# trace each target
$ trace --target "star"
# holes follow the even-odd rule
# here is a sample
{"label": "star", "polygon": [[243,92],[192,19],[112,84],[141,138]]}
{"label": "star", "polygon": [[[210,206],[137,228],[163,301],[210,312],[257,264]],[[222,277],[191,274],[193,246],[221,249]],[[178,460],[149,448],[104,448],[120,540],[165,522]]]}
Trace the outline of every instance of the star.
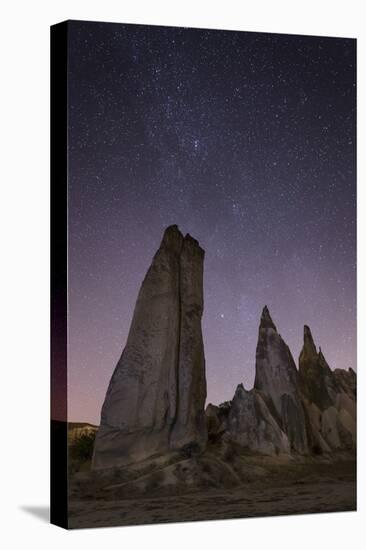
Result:
{"label": "star", "polygon": [[111,375],[126,343],[139,289],[166,226],[175,224],[198,240],[204,251],[204,309],[202,321],[206,360],[207,400],[216,403],[231,399],[238,383],[244,380],[249,389],[253,383],[259,318],[264,305],[268,304],[274,320],[296,361],[302,345],[303,324],[310,324],[316,343],[326,350],[330,368],[356,366],[356,280],[355,69],[355,41],[348,39],[283,35],[83,22],[69,22],[68,156],[69,296],[70,328],[68,377],[70,420],[99,423],[101,407]]}

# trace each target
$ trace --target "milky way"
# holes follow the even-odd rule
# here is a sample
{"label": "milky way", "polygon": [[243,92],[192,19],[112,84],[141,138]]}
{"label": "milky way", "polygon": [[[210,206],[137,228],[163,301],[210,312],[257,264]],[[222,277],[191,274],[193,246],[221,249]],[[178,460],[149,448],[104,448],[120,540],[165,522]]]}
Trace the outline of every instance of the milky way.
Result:
{"label": "milky way", "polygon": [[167,225],[175,224],[198,239],[206,252],[204,282],[205,309],[203,323],[209,401],[216,403],[232,398],[238,382],[249,388],[253,385],[257,334],[260,312],[266,303],[278,328],[297,361],[302,342],[303,324],[309,324],[331,367],[356,368],[356,296],[355,49],[355,40],[312,37],[94,23],[70,22],[69,31],[69,420],[98,422],[107,385],[126,340],[139,287]]}

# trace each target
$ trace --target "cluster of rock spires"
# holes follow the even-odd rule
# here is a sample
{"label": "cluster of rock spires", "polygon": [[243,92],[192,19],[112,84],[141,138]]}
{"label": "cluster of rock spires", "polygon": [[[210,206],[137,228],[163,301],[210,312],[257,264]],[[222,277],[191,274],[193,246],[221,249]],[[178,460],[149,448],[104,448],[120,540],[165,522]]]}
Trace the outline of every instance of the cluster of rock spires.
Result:
{"label": "cluster of rock spires", "polygon": [[354,450],[356,442],[356,374],[352,369],[346,370],[341,369],[331,370],[321,351],[317,351],[309,327],[304,326],[304,342],[299,361],[298,371],[290,351],[278,332],[266,306],[261,317],[256,355],[256,372],[254,388],[249,391],[245,390],[242,384],[238,385],[233,400],[218,407],[210,404],[206,410],[210,433],[217,435],[221,433],[224,439],[234,441],[249,451],[266,454],[295,453],[303,455],[315,455],[340,450]]}
{"label": "cluster of rock spires", "polygon": [[356,373],[352,370],[330,369],[321,351],[316,349],[309,327],[304,327],[304,344],[300,356],[298,370],[288,347],[277,331],[266,306],[262,311],[256,355],[256,372],[254,388],[248,391],[239,383],[232,401],[218,406],[210,404],[204,409],[206,394],[205,363],[201,324],[203,309],[203,266],[204,252],[197,241],[189,235],[183,236],[176,225],[167,228],[140,289],[126,346],[112,376],[102,409],[101,422],[96,438],[93,457],[93,469],[99,469],[120,466],[141,460],[153,455],[191,447],[203,453],[209,440],[230,441],[253,453],[273,455],[282,453],[287,454],[314,455],[339,450],[351,450],[355,448],[356,428]]}

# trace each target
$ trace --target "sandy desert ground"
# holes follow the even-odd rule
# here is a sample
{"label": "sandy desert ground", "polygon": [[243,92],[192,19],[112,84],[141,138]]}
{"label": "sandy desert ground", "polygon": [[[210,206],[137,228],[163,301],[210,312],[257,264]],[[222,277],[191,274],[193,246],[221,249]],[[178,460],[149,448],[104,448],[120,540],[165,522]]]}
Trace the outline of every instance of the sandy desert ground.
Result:
{"label": "sandy desert ground", "polygon": [[271,469],[270,475],[247,481],[238,487],[227,490],[210,489],[173,496],[162,496],[156,495],[148,497],[126,498],[115,500],[105,500],[98,495],[94,498],[79,500],[73,496],[69,506],[69,528],[81,528],[173,522],[245,518],[263,516],[348,511],[356,511],[356,474],[355,461],[343,461],[328,463],[296,464],[289,467],[282,465]]}

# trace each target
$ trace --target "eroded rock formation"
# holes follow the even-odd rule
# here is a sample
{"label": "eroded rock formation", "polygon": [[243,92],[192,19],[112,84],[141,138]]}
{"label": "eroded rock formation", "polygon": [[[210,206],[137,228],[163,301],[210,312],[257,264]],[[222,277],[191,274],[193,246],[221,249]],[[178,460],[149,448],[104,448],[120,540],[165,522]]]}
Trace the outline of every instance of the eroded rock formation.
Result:
{"label": "eroded rock formation", "polygon": [[123,466],[177,451],[187,457],[206,448],[207,437],[220,456],[233,446],[244,453],[273,455],[282,454],[311,455],[354,450],[356,442],[356,373],[352,370],[331,370],[321,350],[317,350],[309,326],[304,326],[304,342],[297,368],[289,348],[278,332],[267,307],[263,309],[260,321],[256,354],[254,387],[249,391],[239,384],[232,400],[219,406],[209,404],[204,412],[206,393],[205,363],[201,324],[203,309],[203,270],[204,252],[197,241],[187,234],[184,238],[177,226],[170,226],[166,231],[140,289],[127,342],[110,382],[102,409],[100,426],[97,433],[93,458],[93,469]]}
{"label": "eroded rock formation", "polygon": [[290,453],[290,448],[289,439],[271,413],[265,401],[260,392],[254,389],[247,392],[241,383],[237,388],[233,399],[228,418],[226,438],[230,439],[253,452],[268,454]]}
{"label": "eroded rock formation", "polygon": [[111,379],[102,409],[100,426],[94,448],[93,469],[117,466],[143,459],[156,453],[162,453],[190,444],[202,449],[205,445],[207,436],[204,409],[206,394],[205,363],[201,327],[201,320],[203,309],[203,268],[204,252],[197,241],[188,235],[184,238],[177,226],[169,226],[165,232],[160,247],[156,253],[140,289],[126,345]]}
{"label": "eroded rock formation", "polygon": [[301,453],[306,453],[308,449],[304,410],[299,393],[298,372],[290,350],[278,332],[271,318],[267,306],[263,310],[259,328],[258,342],[256,352],[256,371],[254,388],[264,394],[274,407],[279,426],[288,438],[292,449]]}
{"label": "eroded rock formation", "polygon": [[304,343],[299,359],[299,380],[308,419],[308,432],[311,448],[314,453],[329,452],[333,450],[349,450],[355,448],[356,440],[356,375],[352,369],[346,370],[339,369],[331,370],[321,350],[317,351],[309,326],[304,326]]}
{"label": "eroded rock formation", "polygon": [[321,350],[317,351],[309,326],[304,326],[304,344],[300,356],[298,370],[288,347],[279,334],[266,306],[261,316],[256,354],[256,368],[254,388],[249,391],[245,390],[242,384],[238,386],[233,399],[228,406],[224,418],[220,411],[220,407],[209,406],[205,412],[208,418],[209,434],[222,432],[224,441],[232,441],[251,452],[270,455],[282,453],[289,454],[314,455],[322,453],[329,453],[335,450],[349,451],[355,449],[356,439],[356,374],[352,369],[346,370],[339,369],[331,370]]}

